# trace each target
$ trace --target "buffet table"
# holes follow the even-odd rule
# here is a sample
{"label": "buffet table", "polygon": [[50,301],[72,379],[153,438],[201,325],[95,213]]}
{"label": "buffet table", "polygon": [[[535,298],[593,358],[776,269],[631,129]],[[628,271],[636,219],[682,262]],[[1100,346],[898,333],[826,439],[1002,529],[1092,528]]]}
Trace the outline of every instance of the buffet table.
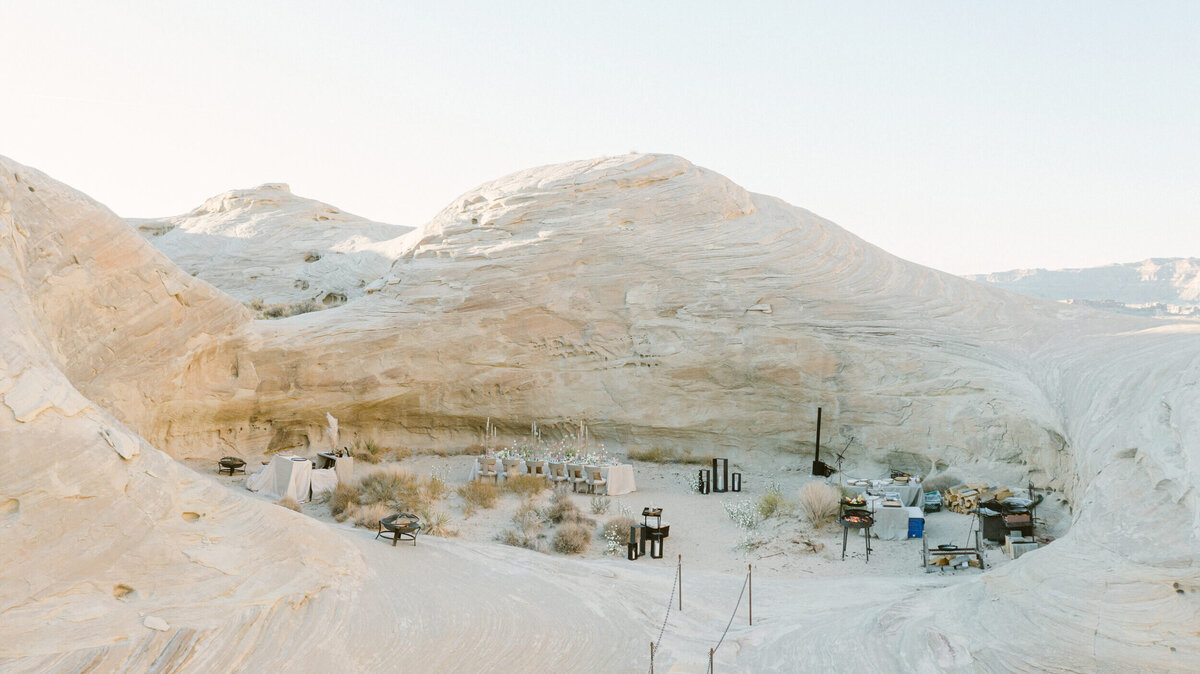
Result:
{"label": "buffet table", "polygon": [[[621,495],[636,492],[636,484],[632,464],[619,464],[610,466],[599,466],[602,474],[606,481],[606,495]],[[472,459],[469,480],[473,481],[479,478],[480,468],[479,458]],[[497,471],[500,482],[506,478],[502,459],[497,459]],[[527,470],[525,461],[521,460],[519,466],[518,474],[525,474]]]}
{"label": "buffet table", "polygon": [[312,464],[310,460],[302,457],[277,455],[258,472],[248,477],[246,481],[247,489],[277,498],[291,497],[298,502],[306,502],[310,500]]}
{"label": "buffet table", "polygon": [[871,480],[869,485],[862,485],[850,484],[848,480],[843,480],[842,487],[852,490],[859,495],[863,495],[870,491],[874,493],[897,493],[905,506],[914,506],[923,505],[923,491],[921,482],[912,482],[902,485],[893,484],[890,480]]}
{"label": "buffet table", "polygon": [[923,509],[916,507],[884,507],[878,504],[882,501],[874,503],[874,522],[871,533],[882,540],[908,540],[909,518],[924,519]]}

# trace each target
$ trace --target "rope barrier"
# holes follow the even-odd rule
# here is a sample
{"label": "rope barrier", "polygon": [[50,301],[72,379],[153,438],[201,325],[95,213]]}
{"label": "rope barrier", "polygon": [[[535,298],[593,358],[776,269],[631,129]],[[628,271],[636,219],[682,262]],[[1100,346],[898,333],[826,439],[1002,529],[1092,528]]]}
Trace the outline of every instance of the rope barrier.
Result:
{"label": "rope barrier", "polygon": [[675,593],[676,585],[679,580],[681,569],[681,561],[677,563],[676,575],[674,575],[672,588],[668,599],[667,610],[658,637],[651,655],[650,668],[649,672],[653,673],[654,658],[661,644],[662,637],[665,631],[665,627],[670,615],[671,609],[675,599]]}
{"label": "rope barrier", "polygon": [[[725,629],[717,645],[712,650],[713,655],[720,648],[731,626],[743,596],[744,596],[745,592],[750,575],[748,570],[740,595]],[[712,666],[710,661],[709,673],[712,674]]]}

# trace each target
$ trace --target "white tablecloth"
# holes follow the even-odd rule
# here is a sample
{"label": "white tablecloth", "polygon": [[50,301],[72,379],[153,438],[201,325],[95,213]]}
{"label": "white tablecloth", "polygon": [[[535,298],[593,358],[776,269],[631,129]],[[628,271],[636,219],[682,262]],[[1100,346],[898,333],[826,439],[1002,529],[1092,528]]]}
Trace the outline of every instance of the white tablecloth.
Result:
{"label": "white tablecloth", "polygon": [[898,493],[901,501],[905,506],[912,506],[923,505],[923,493],[922,486],[920,482],[911,483],[906,485],[881,485],[877,487],[873,486],[858,486],[848,485],[843,481],[842,486],[846,488],[854,491],[858,494],[865,494],[868,489],[877,493]]}
{"label": "white tablecloth", "polygon": [[[607,482],[606,486],[608,495],[622,495],[636,491],[636,486],[632,464],[621,464],[613,466],[601,466],[601,472]],[[473,481],[478,478],[481,468],[478,457],[471,462],[471,469],[469,479]],[[500,481],[504,480],[506,476],[501,460],[497,459],[496,468]],[[522,475],[526,472],[526,463],[522,460],[518,469]]]}
{"label": "white tablecloth", "polygon": [[318,498],[322,494],[327,492],[332,493],[339,482],[339,478],[334,468],[327,469],[315,469],[311,471],[311,490],[313,498]]}
{"label": "white tablecloth", "polygon": [[904,540],[908,539],[909,519],[924,519],[923,509],[916,507],[883,507],[878,504],[882,501],[876,501],[868,505],[874,505],[874,523],[871,529],[871,534],[882,540]]}
{"label": "white tablecloth", "polygon": [[247,489],[280,499],[289,496],[299,502],[308,502],[310,497],[312,464],[308,459],[302,457],[282,456],[278,455],[258,472],[247,478]]}
{"label": "white tablecloth", "polygon": [[336,472],[338,482],[349,483],[353,481],[354,473],[354,459],[350,456],[345,456],[339,457],[331,453],[318,453],[318,464],[320,469],[324,469],[332,467]]}

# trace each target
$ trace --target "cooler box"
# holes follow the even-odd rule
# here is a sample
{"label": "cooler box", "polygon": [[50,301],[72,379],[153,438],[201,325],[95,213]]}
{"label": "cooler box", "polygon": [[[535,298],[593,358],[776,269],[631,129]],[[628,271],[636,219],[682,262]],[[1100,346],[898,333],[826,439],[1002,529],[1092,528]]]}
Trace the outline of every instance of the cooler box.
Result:
{"label": "cooler box", "polygon": [[922,538],[924,527],[924,515],[923,508],[913,507],[906,508],[909,514],[908,525],[908,538]]}

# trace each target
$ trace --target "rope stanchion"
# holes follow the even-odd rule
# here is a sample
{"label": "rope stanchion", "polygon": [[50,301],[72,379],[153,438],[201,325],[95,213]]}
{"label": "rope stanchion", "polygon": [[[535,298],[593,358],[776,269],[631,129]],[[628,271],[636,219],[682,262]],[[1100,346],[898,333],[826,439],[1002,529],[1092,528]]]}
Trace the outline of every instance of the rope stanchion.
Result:
{"label": "rope stanchion", "polygon": [[652,641],[651,647],[650,674],[653,674],[654,659],[656,652],[661,645],[662,638],[674,601],[676,592],[676,588],[681,578],[681,561],[680,561],[673,579],[673,583],[667,604],[667,608],[657,641]]}
{"label": "rope stanchion", "polygon": [[713,674],[713,656],[723,643],[735,617],[741,601],[746,592],[747,586],[750,580],[750,575],[749,570],[745,579],[737,602],[725,629],[716,647],[710,649],[710,659],[709,674]]}

